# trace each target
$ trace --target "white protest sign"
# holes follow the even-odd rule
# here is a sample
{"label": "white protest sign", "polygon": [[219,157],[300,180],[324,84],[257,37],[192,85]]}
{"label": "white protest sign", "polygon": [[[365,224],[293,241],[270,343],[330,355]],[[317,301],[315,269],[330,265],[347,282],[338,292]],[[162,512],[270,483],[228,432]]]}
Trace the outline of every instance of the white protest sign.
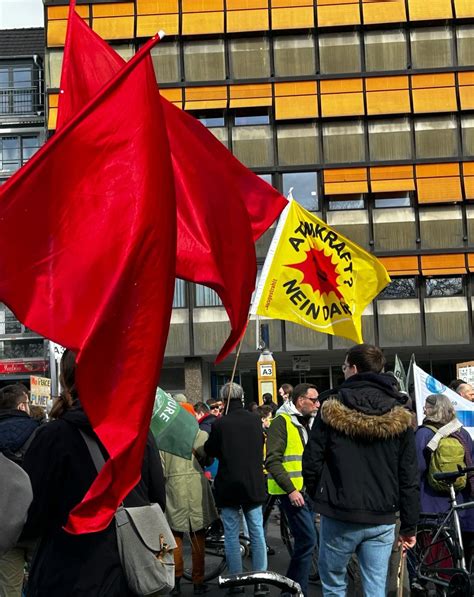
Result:
{"label": "white protest sign", "polygon": [[32,404],[46,408],[48,405],[48,401],[51,397],[51,379],[37,376],[30,376],[30,400]]}

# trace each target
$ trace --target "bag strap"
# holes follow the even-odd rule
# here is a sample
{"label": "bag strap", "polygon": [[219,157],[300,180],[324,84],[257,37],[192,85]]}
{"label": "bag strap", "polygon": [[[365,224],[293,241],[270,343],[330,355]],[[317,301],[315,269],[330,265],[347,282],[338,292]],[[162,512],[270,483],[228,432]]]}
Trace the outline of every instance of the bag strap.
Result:
{"label": "bag strap", "polygon": [[454,419],[442,427],[438,429],[434,426],[426,425],[425,426],[434,432],[433,438],[428,442],[427,447],[433,452],[437,449],[440,441],[444,438],[448,437],[463,427],[461,423],[458,419]]}
{"label": "bag strap", "polygon": [[97,471],[99,473],[105,463],[105,460],[97,442],[90,436],[79,429],[79,431],[88,449],[90,455]]}

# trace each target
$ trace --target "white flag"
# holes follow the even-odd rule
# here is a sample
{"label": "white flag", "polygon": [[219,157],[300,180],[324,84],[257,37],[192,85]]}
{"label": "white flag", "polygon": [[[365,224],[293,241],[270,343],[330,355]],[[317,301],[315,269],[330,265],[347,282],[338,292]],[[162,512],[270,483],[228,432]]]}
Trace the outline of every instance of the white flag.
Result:
{"label": "white flag", "polygon": [[462,424],[474,439],[474,404],[447,387],[433,377],[429,375],[413,362],[413,371],[416,401],[417,419],[418,425],[421,425],[424,417],[423,409],[427,396],[434,394],[443,394],[448,397],[455,409],[458,418]]}

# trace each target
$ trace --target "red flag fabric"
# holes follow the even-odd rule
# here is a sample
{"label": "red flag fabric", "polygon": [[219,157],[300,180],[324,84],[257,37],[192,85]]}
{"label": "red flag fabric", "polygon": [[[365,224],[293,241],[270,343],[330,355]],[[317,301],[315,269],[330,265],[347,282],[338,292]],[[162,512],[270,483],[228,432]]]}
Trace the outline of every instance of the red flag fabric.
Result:
{"label": "red flag fabric", "polygon": [[[198,121],[169,102],[164,98],[160,98],[165,118],[171,150],[177,202],[178,235],[176,268],[178,277],[210,287],[218,293],[228,314],[232,331],[215,361],[221,361],[235,346],[245,330],[256,277],[256,261],[254,243],[273,222],[288,202],[280,193],[244,166]],[[86,23],[74,12],[70,17],[61,81],[61,92],[58,110],[58,123],[59,127],[75,114],[77,110],[105,84],[124,63],[123,59],[86,25]]]}
{"label": "red flag fabric", "polygon": [[110,457],[84,498],[71,512],[66,529],[73,533],[101,531],[109,524],[118,505],[140,479],[141,466],[171,315],[175,270],[176,238],[176,208],[168,143],[149,49],[157,40],[151,40],[78,115],[48,141],[30,161],[0,188],[0,297],[24,324],[41,334],[77,352],[77,384],[81,403],[95,431],[108,452]]}

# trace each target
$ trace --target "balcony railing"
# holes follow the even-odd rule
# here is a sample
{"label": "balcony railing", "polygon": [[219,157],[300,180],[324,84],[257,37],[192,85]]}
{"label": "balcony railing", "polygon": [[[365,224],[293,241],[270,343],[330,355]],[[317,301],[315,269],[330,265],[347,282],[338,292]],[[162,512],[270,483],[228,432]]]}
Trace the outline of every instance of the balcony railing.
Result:
{"label": "balcony railing", "polygon": [[6,88],[0,89],[0,121],[5,118],[21,116],[41,116],[44,112],[43,100],[37,87],[24,87],[20,88]]}

